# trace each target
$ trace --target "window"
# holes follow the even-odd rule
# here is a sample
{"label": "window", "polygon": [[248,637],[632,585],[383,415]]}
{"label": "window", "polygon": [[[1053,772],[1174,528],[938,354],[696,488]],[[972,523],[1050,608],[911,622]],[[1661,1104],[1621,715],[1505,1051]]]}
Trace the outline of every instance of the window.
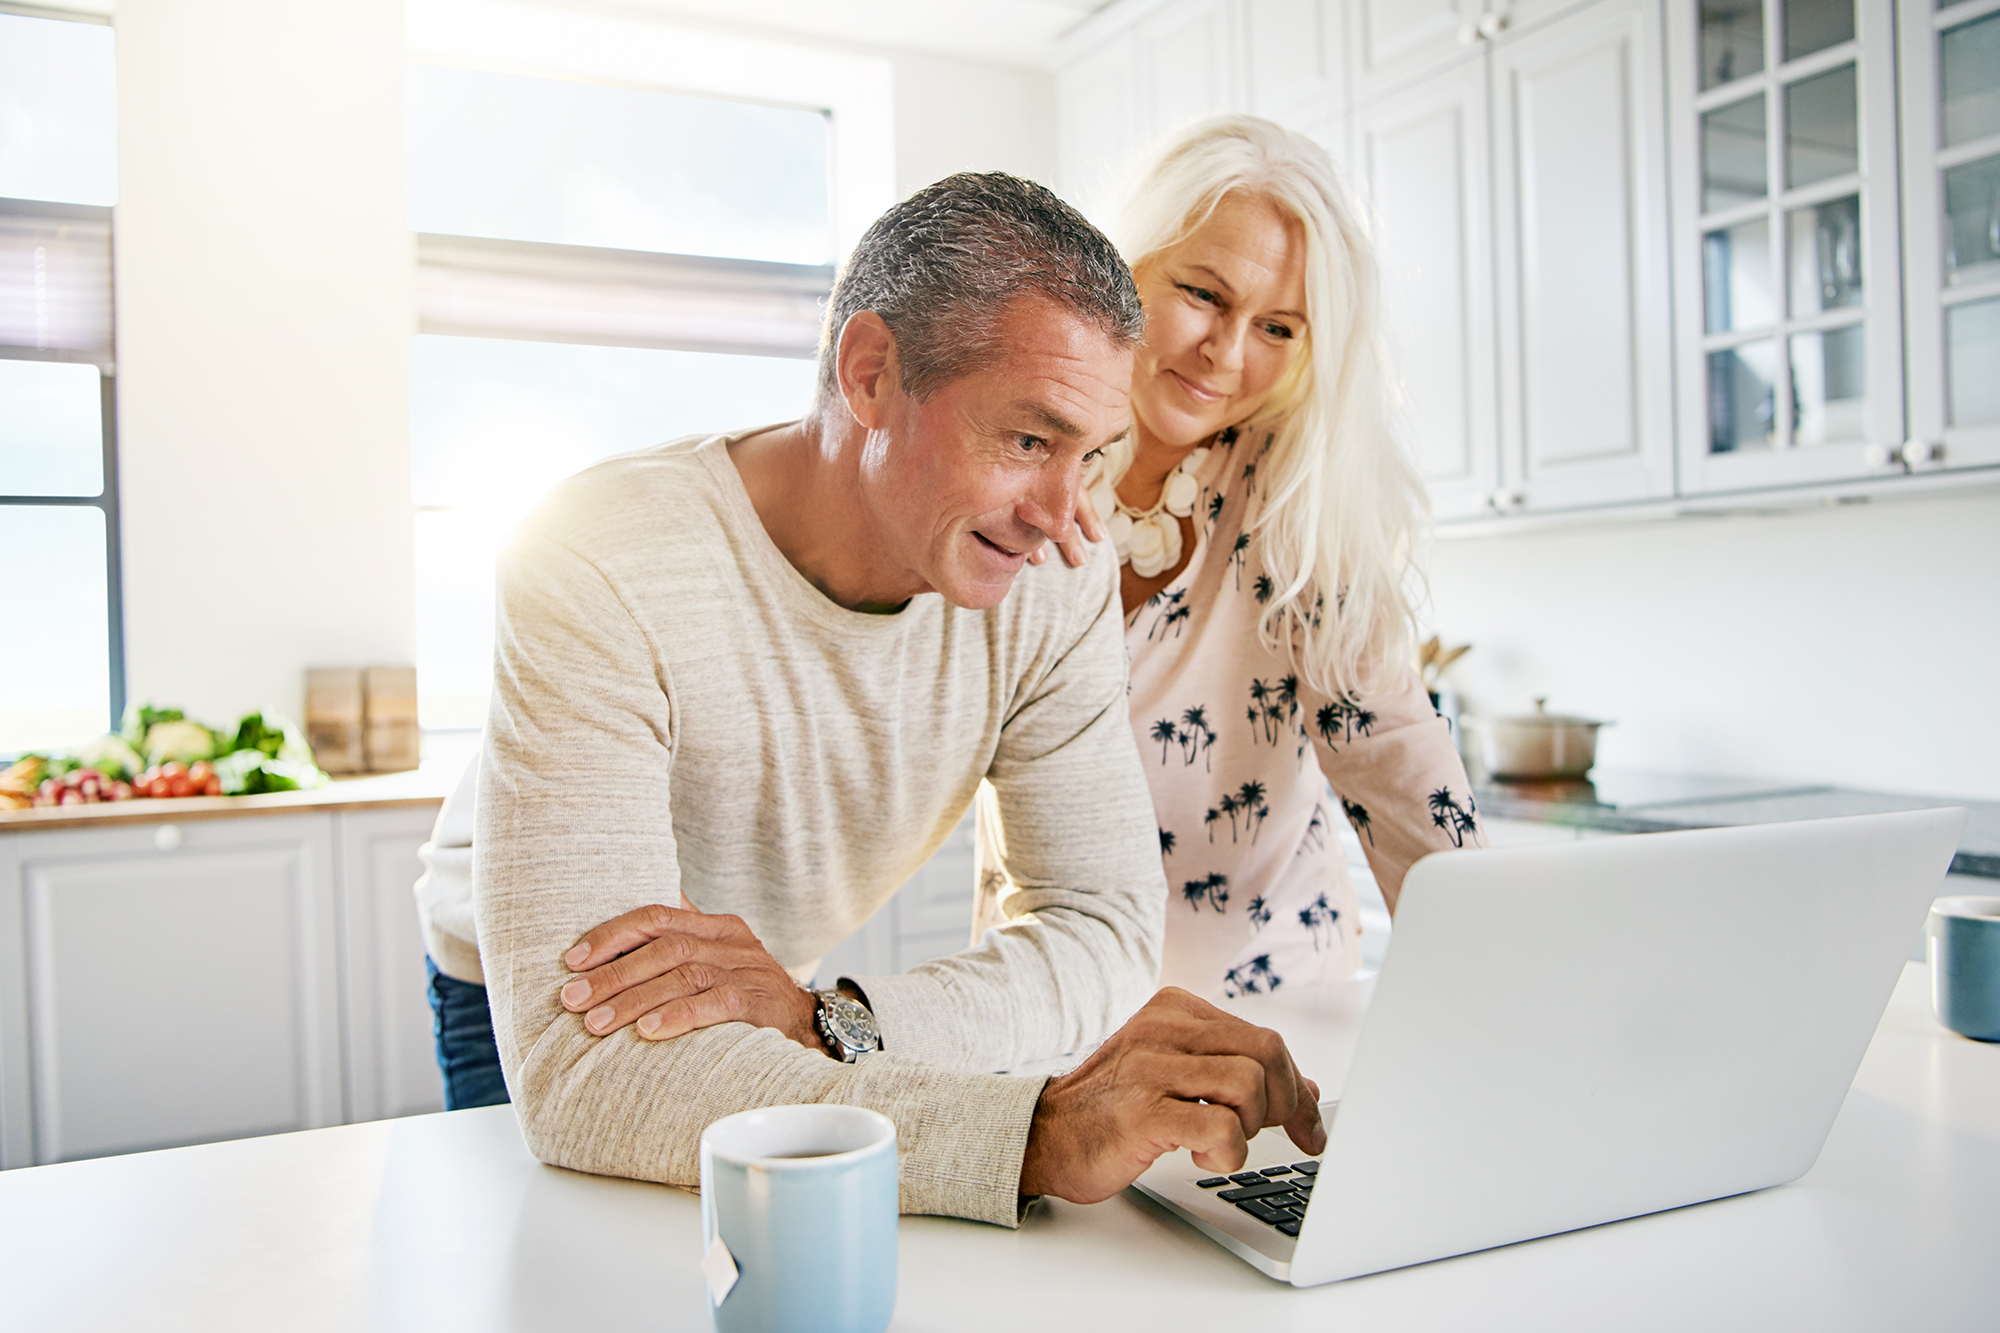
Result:
{"label": "window", "polygon": [[418,234],[418,333],[410,346],[412,494],[415,507],[420,717],[426,730],[483,726],[492,664],[493,558],[514,527],[551,484],[601,458],[685,435],[794,419],[810,404],[821,302],[830,287],[837,242],[827,110],[413,62],[405,84],[409,224]]}
{"label": "window", "polygon": [[0,656],[0,753],[74,745],[106,730],[123,707],[111,271],[112,209],[116,187],[113,35],[104,24],[0,13],[0,532],[13,570],[0,584],[0,624],[7,627],[8,652]]}

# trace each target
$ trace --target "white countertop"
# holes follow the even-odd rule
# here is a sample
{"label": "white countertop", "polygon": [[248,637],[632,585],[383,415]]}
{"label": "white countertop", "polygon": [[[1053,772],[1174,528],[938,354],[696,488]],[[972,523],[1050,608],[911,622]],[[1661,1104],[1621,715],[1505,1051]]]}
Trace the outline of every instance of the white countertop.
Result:
{"label": "white countertop", "polygon": [[[1018,1232],[934,1217],[902,1220],[897,1330],[1232,1329],[1985,1329],[2000,1326],[2000,1049],[1954,1037],[1929,1016],[1923,965],[1909,964],[1817,1166],[1791,1186],[1324,1287],[1298,1291],[1266,1279],[1130,1193],[1092,1208],[1044,1201]],[[697,1199],[682,1191],[541,1167],[524,1151],[508,1108],[490,1108],[0,1173],[0,1325],[27,1330],[534,1330],[706,1328]],[[1261,997],[1243,1013],[1289,1032],[1304,1068],[1335,1096],[1369,990],[1359,982],[1307,996]]]}

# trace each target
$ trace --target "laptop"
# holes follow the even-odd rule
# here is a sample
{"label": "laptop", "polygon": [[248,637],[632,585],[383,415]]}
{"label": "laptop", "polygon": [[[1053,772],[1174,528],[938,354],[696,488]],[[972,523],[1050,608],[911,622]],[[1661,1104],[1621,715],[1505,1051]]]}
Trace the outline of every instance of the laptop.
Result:
{"label": "laptop", "polygon": [[1263,1273],[1301,1287],[1340,1280],[1780,1185],[1802,1176],[1817,1159],[1966,825],[1962,808],[1434,854],[1413,866],[1341,1098],[1325,1105],[1329,1139],[1320,1159],[1307,1158],[1276,1128],[1254,1138],[1245,1170],[1225,1178],[1196,1168],[1185,1150],[1160,1158],[1133,1186]]}

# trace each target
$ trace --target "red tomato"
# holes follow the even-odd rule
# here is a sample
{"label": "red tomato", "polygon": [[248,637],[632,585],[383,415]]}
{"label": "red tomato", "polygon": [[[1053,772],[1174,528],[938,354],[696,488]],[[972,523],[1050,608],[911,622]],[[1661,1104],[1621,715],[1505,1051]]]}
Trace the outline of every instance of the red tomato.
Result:
{"label": "red tomato", "polygon": [[219,777],[211,772],[206,779],[203,789],[202,794],[210,796],[218,796],[222,794],[222,785]]}
{"label": "red tomato", "polygon": [[168,761],[160,766],[158,771],[162,776],[171,777],[184,775],[188,771],[186,766],[177,761]]}
{"label": "red tomato", "polygon": [[164,780],[168,786],[167,796],[175,798],[185,797],[195,794],[196,788],[193,782],[185,773],[166,776]]}

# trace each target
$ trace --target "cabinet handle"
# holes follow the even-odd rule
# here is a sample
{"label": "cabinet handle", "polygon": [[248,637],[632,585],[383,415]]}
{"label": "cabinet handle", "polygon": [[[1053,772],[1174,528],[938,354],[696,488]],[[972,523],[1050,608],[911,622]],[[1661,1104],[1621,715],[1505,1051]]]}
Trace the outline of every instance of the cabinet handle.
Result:
{"label": "cabinet handle", "polygon": [[1871,468],[1881,468],[1888,467],[1896,457],[1889,447],[1879,444],[1869,444],[1863,451],[1862,459],[1864,466]]}
{"label": "cabinet handle", "polygon": [[177,824],[161,824],[156,828],[153,841],[156,849],[165,852],[170,852],[180,848],[184,840],[183,832]]}
{"label": "cabinet handle", "polygon": [[1501,490],[1493,493],[1489,498],[1489,503],[1494,510],[1504,513],[1521,507],[1526,501],[1523,493]]}
{"label": "cabinet handle", "polygon": [[1508,17],[1505,13],[1488,12],[1481,15],[1476,24],[1478,36],[1485,39],[1495,38],[1507,27]]}
{"label": "cabinet handle", "polygon": [[1914,469],[1921,466],[1943,462],[1944,446],[1939,442],[1911,440],[1903,443],[1897,452],[1897,457],[1906,468]]}

